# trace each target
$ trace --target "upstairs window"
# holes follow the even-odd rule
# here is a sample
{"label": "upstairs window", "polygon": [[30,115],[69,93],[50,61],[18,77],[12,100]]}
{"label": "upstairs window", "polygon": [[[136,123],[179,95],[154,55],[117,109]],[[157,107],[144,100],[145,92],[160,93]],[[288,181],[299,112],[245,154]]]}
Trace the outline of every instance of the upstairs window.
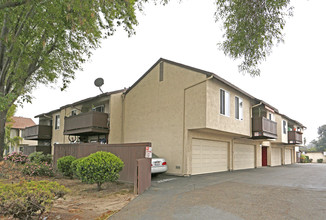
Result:
{"label": "upstairs window", "polygon": [[283,134],[286,134],[287,128],[287,123],[284,119],[283,121]]}
{"label": "upstairs window", "polygon": [[274,115],[273,114],[269,112],[268,115],[268,119],[272,121],[274,121]]}
{"label": "upstairs window", "polygon": [[243,100],[241,98],[237,97],[235,97],[235,118],[239,120],[243,120]]}
{"label": "upstairs window", "polygon": [[227,116],[230,116],[230,96],[229,92],[226,91],[222,89],[220,89],[220,114]]}
{"label": "upstairs window", "polygon": [[55,115],[55,130],[58,130],[60,127],[60,115]]}
{"label": "upstairs window", "polygon": [[92,111],[100,112],[104,112],[104,105],[102,105],[92,108]]}
{"label": "upstairs window", "polygon": [[77,115],[77,110],[72,110],[71,112],[71,116],[73,116]]}

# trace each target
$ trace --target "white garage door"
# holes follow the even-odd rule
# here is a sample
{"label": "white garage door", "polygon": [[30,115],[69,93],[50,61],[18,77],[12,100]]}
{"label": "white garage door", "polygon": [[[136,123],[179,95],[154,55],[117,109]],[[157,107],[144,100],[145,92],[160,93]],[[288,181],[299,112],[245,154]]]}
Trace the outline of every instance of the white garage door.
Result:
{"label": "white garage door", "polygon": [[254,145],[242,144],[236,144],[234,145],[233,154],[233,160],[234,170],[247,169],[256,167],[255,166],[255,149]]}
{"label": "white garage door", "polygon": [[285,164],[291,164],[291,149],[285,149]]}
{"label": "white garage door", "polygon": [[227,142],[214,141],[198,139],[192,139],[192,175],[216,172],[227,171],[228,169],[228,146]]}
{"label": "white garage door", "polygon": [[281,165],[281,148],[272,148],[271,162],[271,166],[276,166]]}

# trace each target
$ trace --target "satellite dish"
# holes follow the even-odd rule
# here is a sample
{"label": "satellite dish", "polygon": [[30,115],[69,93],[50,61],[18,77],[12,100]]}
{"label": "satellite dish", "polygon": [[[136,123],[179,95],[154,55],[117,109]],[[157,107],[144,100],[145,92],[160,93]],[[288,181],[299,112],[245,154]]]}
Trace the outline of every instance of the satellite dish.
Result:
{"label": "satellite dish", "polygon": [[94,84],[97,88],[98,86],[100,90],[103,94],[103,90],[102,92],[101,87],[104,83],[104,82],[103,78],[97,78],[94,82]]}

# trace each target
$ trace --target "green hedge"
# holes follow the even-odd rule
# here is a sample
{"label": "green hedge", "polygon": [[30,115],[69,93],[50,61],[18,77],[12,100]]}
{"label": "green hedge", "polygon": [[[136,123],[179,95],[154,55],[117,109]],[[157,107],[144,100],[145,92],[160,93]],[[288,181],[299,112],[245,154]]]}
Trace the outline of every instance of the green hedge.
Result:
{"label": "green hedge", "polygon": [[97,183],[98,190],[101,190],[101,185],[105,182],[116,181],[119,177],[119,173],[122,169],[124,165],[120,158],[111,153],[107,152],[99,151],[88,156],[79,161],[76,166],[76,172],[78,176],[83,182],[91,184]]}
{"label": "green hedge", "polygon": [[71,167],[72,162],[76,160],[77,159],[73,156],[66,156],[59,158],[57,161],[57,167],[59,171],[60,172],[65,176],[71,177],[71,178],[73,177],[73,173]]}

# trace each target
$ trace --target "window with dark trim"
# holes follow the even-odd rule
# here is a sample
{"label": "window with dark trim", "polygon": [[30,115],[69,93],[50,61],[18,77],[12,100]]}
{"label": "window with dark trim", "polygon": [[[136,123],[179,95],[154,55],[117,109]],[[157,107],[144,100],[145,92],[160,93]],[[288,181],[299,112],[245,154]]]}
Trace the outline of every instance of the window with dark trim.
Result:
{"label": "window with dark trim", "polygon": [[55,128],[57,131],[60,127],[60,115],[55,115]]}
{"label": "window with dark trim", "polygon": [[235,118],[239,120],[243,120],[243,103],[242,99],[236,96],[235,99]]}
{"label": "window with dark trim", "polygon": [[286,134],[287,127],[287,123],[284,119],[283,121],[283,134]]}
{"label": "window with dark trim", "polygon": [[72,110],[71,112],[71,116],[73,116],[77,115],[77,110]]}

